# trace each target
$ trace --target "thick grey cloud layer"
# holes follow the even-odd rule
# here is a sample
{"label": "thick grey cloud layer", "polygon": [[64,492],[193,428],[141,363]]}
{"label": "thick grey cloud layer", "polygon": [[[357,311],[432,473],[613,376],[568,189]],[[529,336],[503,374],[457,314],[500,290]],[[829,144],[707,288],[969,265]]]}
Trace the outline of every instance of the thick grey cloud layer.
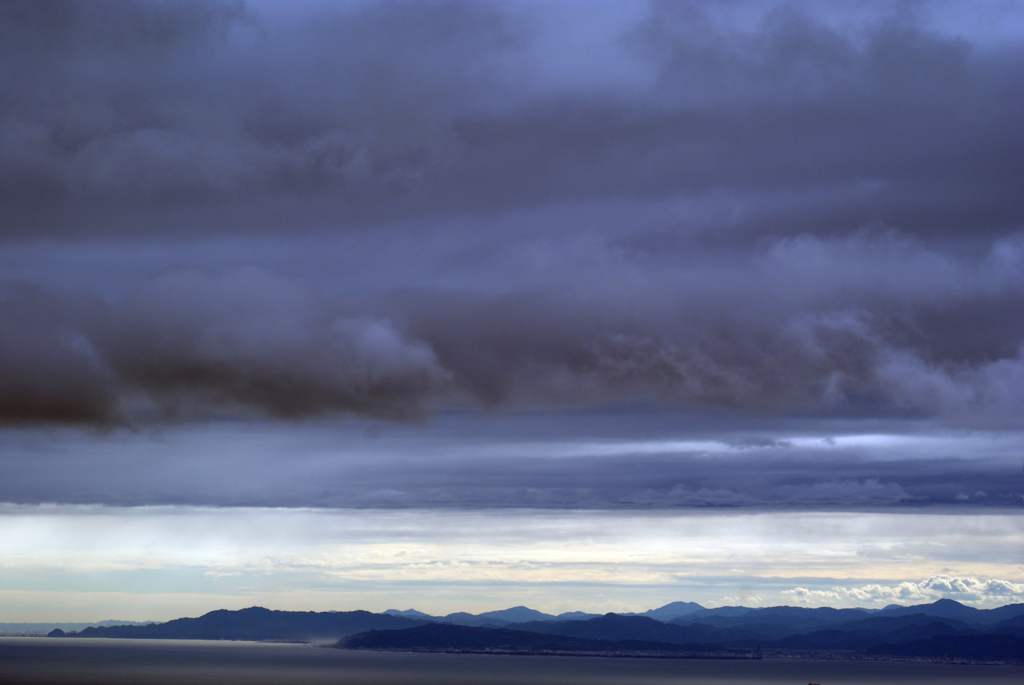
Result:
{"label": "thick grey cloud layer", "polygon": [[1014,7],[873,3],[842,11],[812,3],[651,3],[626,10],[611,2],[588,13],[559,3],[398,2],[280,5],[207,2],[53,2],[7,2],[0,9],[0,265],[0,421],[9,424],[69,422],[103,426],[230,416],[299,418],[340,414],[406,419],[445,409],[547,410],[638,403],[809,416],[935,416],[954,423],[996,427],[1018,426],[1024,413],[1024,203],[1024,81],[1020,32],[990,28],[1014,24]]}
{"label": "thick grey cloud layer", "polygon": [[[337,226],[392,216],[517,206],[560,199],[623,196],[645,198],[720,190],[735,199],[754,195],[753,211],[730,227],[732,232],[849,230],[876,219],[925,235],[965,229],[989,233],[1021,224],[1024,140],[1020,43],[951,32],[901,4],[875,3],[867,12],[832,15],[808,4],[655,2],[609,30],[580,12],[553,15],[552,7],[452,1],[355,3],[347,7],[301,4],[285,15],[279,8],[215,2],[53,2],[5,2],[0,24],[4,76],[0,82],[1,173],[11,235],[80,235],[84,230],[153,232],[152,217],[141,222],[137,211],[214,202],[187,224],[171,211],[159,231],[208,231],[233,221],[238,229],[288,230],[275,221],[267,225],[249,203],[269,196],[310,200],[286,205],[300,223]],[[759,194],[787,190],[809,194],[803,211],[780,211]],[[989,23],[1015,20],[998,4],[983,12]],[[587,59],[589,68],[566,66]]]}
{"label": "thick grey cloud layer", "polygon": [[3,398],[4,417],[15,422],[49,421],[112,422],[153,418],[207,418],[221,411],[246,413],[256,411],[275,417],[296,417],[332,411],[361,413],[379,417],[400,418],[421,412],[420,399],[448,379],[428,345],[408,340],[387,321],[316,309],[303,289],[261,271],[245,270],[214,278],[176,270],[153,279],[143,289],[113,307],[95,299],[81,303],[72,298],[49,295],[29,286],[13,284],[3,290]]}
{"label": "thick grey cloud layer", "polygon": [[[0,298],[0,397],[6,422],[65,421],[108,424],[234,416],[306,417],[344,413],[390,418],[412,417],[444,409],[575,409],[640,401],[695,408],[711,407],[771,414],[937,416],[954,423],[993,427],[1017,425],[1024,414],[1021,307],[1024,303],[1024,245],[1018,236],[998,241],[978,258],[954,257],[892,232],[866,232],[839,239],[787,238],[743,254],[730,251],[723,261],[659,262],[663,256],[637,256],[607,242],[521,238],[505,242],[501,256],[479,254],[470,267],[446,266],[452,253],[416,259],[438,270],[419,287],[400,285],[405,272],[379,274],[376,261],[356,267],[345,278],[364,282],[362,294],[339,290],[324,273],[284,277],[264,268],[198,269],[180,267],[147,278],[115,300],[17,282],[4,284]],[[481,265],[499,270],[521,261],[500,292],[439,287],[436,281],[461,275],[470,282]],[[373,238],[356,244],[356,254],[369,254]],[[409,251],[430,246],[414,239]]]}

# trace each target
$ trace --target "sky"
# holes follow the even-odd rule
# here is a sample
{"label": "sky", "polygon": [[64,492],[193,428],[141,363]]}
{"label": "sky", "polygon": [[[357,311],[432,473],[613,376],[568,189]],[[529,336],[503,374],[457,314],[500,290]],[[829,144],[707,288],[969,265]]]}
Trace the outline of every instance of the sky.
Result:
{"label": "sky", "polygon": [[219,609],[484,611],[524,604],[543,611],[640,611],[678,600],[723,605],[881,606],[950,597],[981,608],[1024,601],[1024,126],[1024,6],[1014,2],[855,2],[522,0],[144,1],[5,0],[0,17],[0,621],[164,620]]}

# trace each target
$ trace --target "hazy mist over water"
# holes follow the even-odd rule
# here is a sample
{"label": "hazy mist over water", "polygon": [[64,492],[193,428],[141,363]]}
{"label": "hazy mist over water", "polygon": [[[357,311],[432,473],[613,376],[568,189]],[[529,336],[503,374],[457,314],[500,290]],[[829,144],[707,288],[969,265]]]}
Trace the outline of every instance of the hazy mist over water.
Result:
{"label": "hazy mist over water", "polygon": [[84,640],[48,638],[0,638],[0,683],[179,684],[289,683],[300,684],[329,683],[340,685],[367,683],[386,685],[461,683],[508,685],[524,683],[617,685],[627,683],[701,685],[789,684],[898,685],[913,683],[996,685],[1021,682],[1022,668],[1010,666],[973,666],[921,663],[862,661],[656,659],[432,654],[344,651],[289,644],[266,644],[239,642]]}

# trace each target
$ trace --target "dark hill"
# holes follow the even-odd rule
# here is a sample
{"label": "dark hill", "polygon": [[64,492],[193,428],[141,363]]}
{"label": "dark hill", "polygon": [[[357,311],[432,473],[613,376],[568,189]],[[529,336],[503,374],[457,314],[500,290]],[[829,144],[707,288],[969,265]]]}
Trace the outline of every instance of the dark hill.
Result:
{"label": "dark hill", "polygon": [[888,630],[877,628],[848,626],[844,629],[831,628],[788,637],[771,644],[776,648],[795,650],[866,651],[883,645],[905,643],[937,636],[952,636],[965,634],[963,630],[928,616],[929,621],[896,626]]}
{"label": "dark hill", "polygon": [[919,657],[948,660],[993,661],[1013,661],[1020,662],[1024,657],[1024,638],[1007,635],[983,634],[985,635],[962,636],[942,635],[895,645],[880,645],[866,651],[874,655],[887,655],[907,657]]}
{"label": "dark hill", "polygon": [[703,606],[694,602],[688,602],[676,601],[656,609],[649,610],[636,615],[644,616],[665,622],[705,609]]}
{"label": "dark hill", "polygon": [[608,640],[637,640],[678,644],[719,642],[738,638],[738,635],[728,635],[717,629],[702,625],[681,626],[662,622],[643,616],[623,616],[612,613],[584,621],[558,621],[532,622],[508,625],[510,629],[585,639]]}
{"label": "dark hill", "polygon": [[1010,634],[1019,637],[1024,637],[1024,615],[1020,615],[997,623],[991,626],[990,632],[1001,634]]}
{"label": "dark hill", "polygon": [[342,639],[335,646],[339,648],[412,651],[526,653],[533,654],[608,654],[639,653],[683,656],[691,653],[712,651],[702,645],[676,645],[664,643],[629,640],[617,641],[582,639],[559,635],[550,635],[504,628],[487,628],[435,623],[403,630],[376,630]]}
{"label": "dark hill", "polygon": [[949,627],[951,633],[959,631],[968,631],[977,628],[976,624],[972,624],[949,618],[939,619],[931,615],[921,613],[896,616],[888,615],[877,615],[864,619],[837,624],[835,627],[842,630],[877,630],[887,632],[912,626],[929,624],[938,621]]}
{"label": "dark hill", "polygon": [[979,634],[948,634],[954,627],[933,619],[930,623],[904,625],[891,632],[876,630],[848,631],[829,629],[792,637],[772,643],[749,644],[733,641],[713,643],[688,643],[678,644],[649,640],[598,639],[497,628],[474,627],[435,623],[408,629],[372,631],[342,639],[335,646],[339,648],[442,652],[564,654],[681,656],[756,656],[764,649],[781,654],[827,656],[848,655],[982,661],[1021,661],[1024,650],[1024,639],[1009,635]]}
{"label": "dark hill", "polygon": [[[873,614],[861,609],[808,608],[779,606],[766,608],[751,609],[739,615],[721,615],[699,612],[671,620],[671,624],[688,625],[696,622],[722,629],[734,629],[752,626],[762,626],[757,632],[782,633],[822,628],[845,622],[867,618]],[[777,626],[773,630],[767,626]]]}
{"label": "dark hill", "polygon": [[1017,603],[991,609],[983,612],[987,618],[993,622],[998,622],[1024,618],[1024,603]]}
{"label": "dark hill", "polygon": [[954,600],[946,599],[941,599],[929,604],[925,604],[910,606],[891,605],[878,612],[879,615],[898,616],[913,614],[924,614],[940,618],[947,618],[977,624],[993,623],[1003,618],[1009,618],[1012,614],[1012,609],[1004,615],[991,613],[997,610],[981,610],[964,605]]}
{"label": "dark hill", "polygon": [[[740,616],[755,610],[747,607],[737,606],[725,606],[721,607],[700,609],[685,615],[685,617],[699,619],[709,616],[716,616],[731,617]],[[673,623],[676,619],[671,620]]]}

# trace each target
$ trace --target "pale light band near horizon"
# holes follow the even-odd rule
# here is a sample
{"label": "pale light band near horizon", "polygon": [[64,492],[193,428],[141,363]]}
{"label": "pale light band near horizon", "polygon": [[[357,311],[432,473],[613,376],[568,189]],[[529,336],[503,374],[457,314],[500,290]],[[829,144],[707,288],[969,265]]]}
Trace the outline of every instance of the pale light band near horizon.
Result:
{"label": "pale light band near horizon", "polygon": [[0,507],[0,621],[167,620],[221,608],[236,609],[256,605],[285,610],[416,609],[430,613],[480,612],[524,604],[553,614],[568,611],[641,611],[677,600],[696,601],[706,606],[747,605],[863,606],[869,608],[950,597],[981,608],[1024,601],[1024,519],[1014,512],[956,513],[701,512],[361,510],[165,506],[131,507],[52,505],[4,505]]}

